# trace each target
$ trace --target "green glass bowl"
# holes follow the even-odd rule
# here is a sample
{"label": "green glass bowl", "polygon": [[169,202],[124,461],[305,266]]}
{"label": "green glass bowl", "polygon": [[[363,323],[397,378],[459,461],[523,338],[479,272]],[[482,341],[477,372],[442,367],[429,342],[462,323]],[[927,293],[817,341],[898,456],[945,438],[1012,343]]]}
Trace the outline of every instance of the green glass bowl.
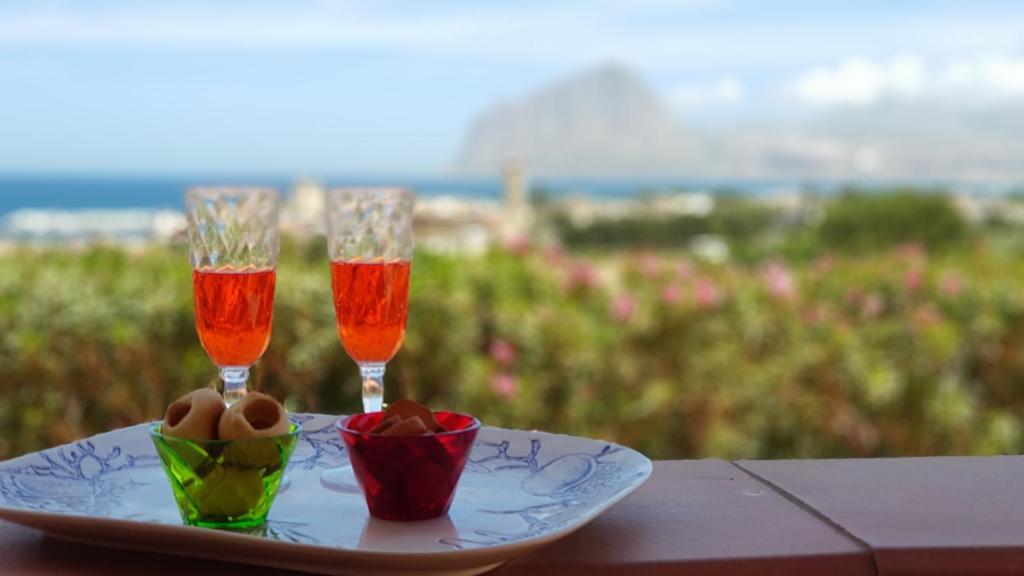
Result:
{"label": "green glass bowl", "polygon": [[188,525],[215,528],[249,528],[263,524],[276,496],[283,475],[298,438],[299,427],[291,423],[288,434],[274,437],[227,441],[213,440],[190,440],[161,434],[159,422],[150,427],[150,435],[168,478],[183,521]]}

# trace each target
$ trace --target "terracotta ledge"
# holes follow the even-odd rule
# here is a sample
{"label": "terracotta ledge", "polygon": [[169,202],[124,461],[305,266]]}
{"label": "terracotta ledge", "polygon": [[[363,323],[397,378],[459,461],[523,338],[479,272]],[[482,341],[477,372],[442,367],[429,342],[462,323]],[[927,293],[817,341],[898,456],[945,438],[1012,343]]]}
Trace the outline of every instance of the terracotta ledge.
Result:
{"label": "terracotta ledge", "polygon": [[[519,559],[493,572],[498,576],[538,576],[575,574],[700,575],[755,575],[1024,574],[1024,500],[1019,496],[1024,475],[1024,457],[918,458],[862,460],[746,461],[734,463],[718,460],[656,462],[653,476],[645,486],[579,532],[533,555]],[[239,568],[228,564],[91,547],[54,540],[32,530],[0,521],[0,573],[7,575],[160,575],[233,573]],[[245,567],[246,576],[281,576],[287,571]]]}
{"label": "terracotta ledge", "polygon": [[795,505],[730,462],[718,460],[656,462],[653,475],[642,488],[580,532],[534,555],[514,561],[494,574],[542,576],[572,574],[621,574],[631,570],[638,574],[765,575],[858,575],[871,573],[871,555],[866,548]]}
{"label": "terracotta ledge", "polygon": [[830,522],[843,528],[872,549],[879,574],[1024,574],[1024,458],[1016,456],[778,461],[743,461],[736,463],[789,495]]}

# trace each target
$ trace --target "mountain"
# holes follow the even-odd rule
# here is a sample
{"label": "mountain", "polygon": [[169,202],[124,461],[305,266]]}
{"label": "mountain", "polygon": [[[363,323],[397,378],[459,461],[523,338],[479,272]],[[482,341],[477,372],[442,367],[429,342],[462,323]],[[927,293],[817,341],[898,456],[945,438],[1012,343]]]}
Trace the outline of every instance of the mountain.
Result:
{"label": "mountain", "polygon": [[679,174],[684,163],[692,166],[694,157],[699,149],[696,140],[687,137],[662,101],[629,69],[616,65],[604,65],[550,86],[518,102],[498,105],[484,112],[471,127],[461,154],[453,166],[456,174],[492,176],[499,173],[503,164],[513,158],[523,162],[531,174],[542,176],[657,176]]}
{"label": "mountain", "polygon": [[685,127],[660,99],[633,71],[619,65],[605,65],[568,78],[514,103],[498,105],[484,112],[470,128],[462,152],[453,167],[456,175],[497,176],[508,159],[522,160],[529,174],[545,177],[647,177],[670,176],[803,180],[843,180],[874,179],[908,181],[995,181],[1018,182],[1024,180],[1024,149],[1016,143],[1024,127],[1024,105],[1017,101],[965,101],[950,99],[883,100],[871,105],[805,109],[790,118],[761,112],[728,125],[697,130],[700,108],[688,110],[692,125]]}

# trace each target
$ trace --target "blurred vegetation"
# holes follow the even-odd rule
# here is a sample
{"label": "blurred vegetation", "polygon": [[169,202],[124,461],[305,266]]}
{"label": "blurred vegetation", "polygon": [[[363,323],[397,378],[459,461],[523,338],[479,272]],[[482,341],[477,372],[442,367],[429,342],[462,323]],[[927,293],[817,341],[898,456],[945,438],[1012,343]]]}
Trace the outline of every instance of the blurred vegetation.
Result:
{"label": "blurred vegetation", "polygon": [[600,219],[583,226],[574,225],[566,215],[553,208],[551,202],[542,191],[539,201],[535,197],[535,206],[546,211],[558,237],[571,249],[638,247],[675,249],[686,248],[690,242],[701,236],[716,235],[727,237],[738,252],[746,254],[765,232],[778,227],[779,219],[775,210],[747,198],[732,190],[717,190],[713,193],[715,200],[713,208],[706,214],[682,214],[660,215],[655,207],[646,212],[613,219]]}
{"label": "blurred vegetation", "polygon": [[[903,189],[867,190],[850,187],[831,197],[805,197],[803,210],[787,212],[757,199],[726,190],[714,191],[715,207],[706,214],[659,214],[656,209],[619,218],[598,219],[583,225],[576,225],[546,199],[540,205],[557,234],[570,249],[605,249],[639,247],[655,249],[686,249],[699,237],[716,236],[727,242],[734,260],[753,262],[775,254],[782,254],[795,259],[812,258],[823,250],[852,255],[875,253],[908,243],[918,243],[935,253],[959,247],[971,240],[972,230],[946,194],[936,190]],[[1007,225],[997,217],[987,225],[994,227]]]}
{"label": "blurred vegetation", "polygon": [[[435,407],[472,411],[488,424],[600,437],[624,443],[655,457],[793,457],[1019,453],[1024,447],[1024,261],[984,241],[963,242],[973,234],[926,197],[863,200],[851,194],[838,199],[821,221],[790,232],[818,249],[791,261],[755,256],[761,238],[780,232],[742,204],[707,221],[732,239],[747,238],[751,260],[719,264],[702,263],[680,251],[628,250],[587,257],[555,248],[518,245],[476,257],[417,254],[413,269],[409,332],[404,347],[387,369],[387,397],[412,396]],[[158,416],[179,393],[215,382],[216,372],[198,343],[193,324],[190,270],[182,247],[94,248],[17,248],[0,255],[0,455],[7,457]],[[323,244],[287,241],[281,252],[272,344],[254,374],[253,385],[286,400],[290,409],[339,413],[359,410],[357,370],[337,341]],[[875,240],[847,240],[837,231],[860,234],[851,222],[871,220]],[[955,250],[934,229],[961,239]],[[915,232],[880,222],[891,215]],[[893,212],[868,206],[875,201],[892,207]]]}
{"label": "blurred vegetation", "polygon": [[640,246],[650,248],[685,248],[688,242],[700,235],[709,233],[710,223],[708,218],[691,215],[676,215],[663,217],[629,216],[623,218],[598,220],[585,226],[575,226],[564,216],[559,215],[554,217],[554,223],[559,235],[568,247],[575,248],[614,248],[626,246]]}
{"label": "blurred vegetation", "polygon": [[869,253],[909,242],[916,242],[934,252],[961,245],[969,234],[969,225],[944,194],[938,192],[897,189],[878,194],[849,188],[828,204],[820,230],[821,246],[849,253]]}

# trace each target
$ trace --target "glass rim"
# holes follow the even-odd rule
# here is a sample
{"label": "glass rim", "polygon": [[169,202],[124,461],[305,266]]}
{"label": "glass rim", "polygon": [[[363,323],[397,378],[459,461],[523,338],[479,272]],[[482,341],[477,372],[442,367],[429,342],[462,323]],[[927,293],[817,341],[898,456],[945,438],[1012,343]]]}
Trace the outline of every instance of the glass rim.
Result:
{"label": "glass rim", "polygon": [[216,439],[193,439],[169,435],[162,433],[160,429],[164,421],[158,420],[151,423],[149,427],[149,433],[151,437],[159,438],[165,440],[185,442],[201,446],[225,446],[233,443],[242,442],[263,441],[279,439],[299,436],[303,430],[302,426],[293,422],[289,422],[289,432],[281,435],[263,437],[226,440]]}
{"label": "glass rim", "polygon": [[372,414],[376,414],[377,412],[354,414],[344,416],[335,422],[334,426],[340,432],[370,436],[370,437],[395,438],[407,439],[410,438],[428,438],[438,436],[450,436],[463,434],[480,429],[482,425],[481,421],[473,415],[464,413],[443,410],[434,413],[446,413],[471,419],[471,423],[465,427],[459,429],[420,435],[411,435],[389,436],[383,434],[366,431],[360,431],[349,427],[348,424],[355,418]]}
{"label": "glass rim", "polygon": [[266,196],[279,197],[279,193],[277,189],[269,186],[233,186],[229,185],[221,186],[213,186],[202,185],[188,187],[185,193],[186,199],[200,199],[215,196],[240,197],[249,196]]}

